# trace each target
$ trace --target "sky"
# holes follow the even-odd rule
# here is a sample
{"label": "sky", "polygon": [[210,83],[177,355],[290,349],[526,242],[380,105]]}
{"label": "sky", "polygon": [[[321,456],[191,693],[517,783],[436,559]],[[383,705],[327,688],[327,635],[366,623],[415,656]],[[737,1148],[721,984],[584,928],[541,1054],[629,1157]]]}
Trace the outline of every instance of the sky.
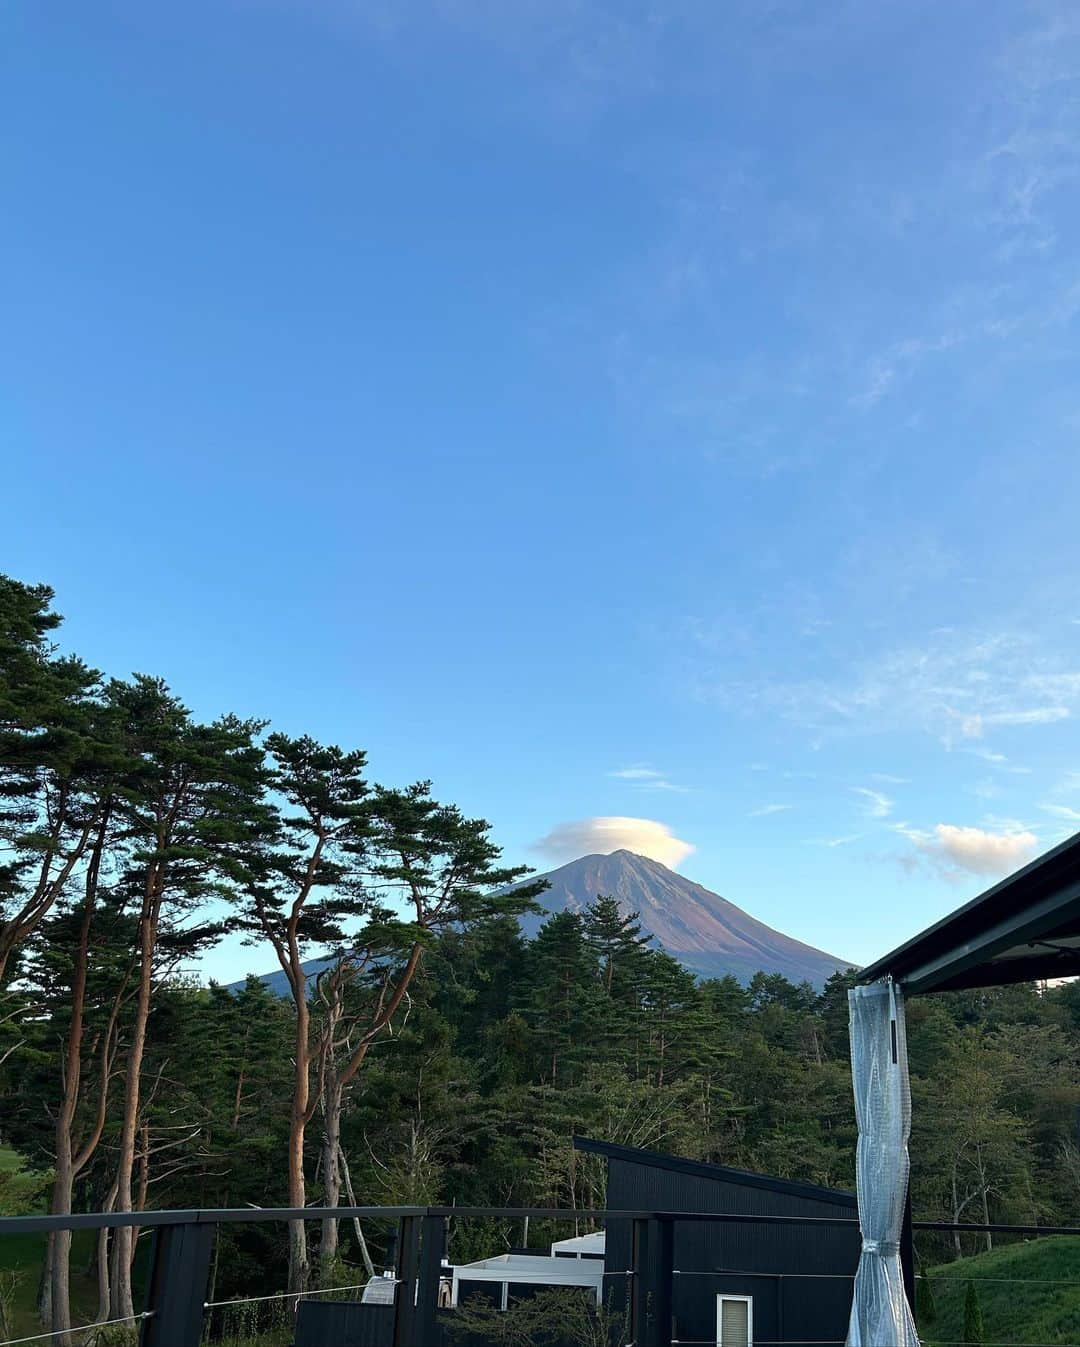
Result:
{"label": "sky", "polygon": [[[191,0],[183,5],[14,1],[5,7],[0,95],[4,170],[0,569],[54,586],[66,644],[109,673],[161,673],[200,716],[231,710],[369,752],[372,777],[393,785],[431,777],[436,794],[490,820],[508,859],[544,869],[584,852],[626,846],[660,859],[791,934],[858,963],[882,953],[1080,826],[1080,529],[1080,233],[1080,11],[1071,3],[745,0]],[[228,944],[206,961],[213,976],[239,976],[257,955]]]}

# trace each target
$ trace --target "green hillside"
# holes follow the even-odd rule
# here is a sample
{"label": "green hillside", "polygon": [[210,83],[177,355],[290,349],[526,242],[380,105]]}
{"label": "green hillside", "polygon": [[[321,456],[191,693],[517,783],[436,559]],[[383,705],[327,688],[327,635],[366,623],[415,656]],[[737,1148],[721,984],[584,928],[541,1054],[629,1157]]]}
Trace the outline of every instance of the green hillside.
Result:
{"label": "green hillside", "polygon": [[[46,1240],[45,1234],[29,1233],[0,1239],[0,1324],[10,1333],[29,1334],[41,1328],[35,1309]],[[21,1215],[44,1210],[49,1176],[25,1169],[20,1156],[12,1148],[0,1147],[0,1214]],[[87,1272],[94,1240],[92,1231],[78,1231],[73,1238],[72,1306],[76,1317],[87,1323],[93,1318],[97,1303],[96,1281]]]}
{"label": "green hillside", "polygon": [[[1080,1237],[1054,1236],[1008,1245],[932,1269],[929,1274],[935,1312],[930,1322],[925,1312],[920,1315],[919,1333],[927,1344],[954,1344],[964,1341],[964,1302],[969,1278],[976,1284],[984,1321],[986,1344],[1063,1344],[1080,1342]],[[920,1309],[925,1297],[920,1294]]]}

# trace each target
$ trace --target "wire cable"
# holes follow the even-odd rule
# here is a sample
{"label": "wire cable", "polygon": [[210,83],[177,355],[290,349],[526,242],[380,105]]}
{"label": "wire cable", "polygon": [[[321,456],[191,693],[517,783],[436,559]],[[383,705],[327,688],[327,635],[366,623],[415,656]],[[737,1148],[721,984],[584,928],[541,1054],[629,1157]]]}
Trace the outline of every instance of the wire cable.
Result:
{"label": "wire cable", "polygon": [[99,1328],[124,1323],[135,1322],[154,1317],[154,1311],[145,1311],[138,1314],[100,1321],[85,1325],[72,1326],[72,1328],[44,1332],[14,1339],[6,1339],[0,1342],[0,1347],[16,1347],[16,1344],[21,1344],[63,1336],[69,1334],[86,1333]]}

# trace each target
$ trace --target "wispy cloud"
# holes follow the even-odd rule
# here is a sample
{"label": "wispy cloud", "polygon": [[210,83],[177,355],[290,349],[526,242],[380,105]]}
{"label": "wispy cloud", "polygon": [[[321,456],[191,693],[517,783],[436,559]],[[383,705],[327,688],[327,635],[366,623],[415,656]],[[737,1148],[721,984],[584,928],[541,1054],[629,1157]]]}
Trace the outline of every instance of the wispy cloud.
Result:
{"label": "wispy cloud", "polygon": [[687,793],[689,788],[672,782],[665,773],[645,764],[640,763],[609,772],[607,776],[630,783],[638,789]]}
{"label": "wispy cloud", "polygon": [[[819,736],[922,731],[950,748],[982,740],[991,729],[1036,728],[1069,719],[1080,706],[1080,671],[1033,635],[1015,630],[983,632],[939,627],[917,644],[887,648],[856,663],[851,672],[829,679],[793,681],[763,672],[750,681],[711,674],[711,647],[706,633],[698,633],[696,695],[746,714],[780,715]],[[747,637],[747,657],[766,661],[768,650],[756,651]],[[1045,698],[1049,688],[1057,694],[1053,701]]]}
{"label": "wispy cloud", "polygon": [[1080,811],[1068,806],[1054,803],[1043,803],[1039,807],[1045,812],[1056,818],[1066,822],[1080,824]]}
{"label": "wispy cloud", "polygon": [[828,848],[835,848],[847,845],[860,839],[863,834],[850,834],[838,836],[812,839],[808,840],[807,845],[822,846]]}
{"label": "wispy cloud", "polygon": [[851,790],[862,798],[864,812],[868,818],[883,819],[890,815],[894,806],[894,802],[890,797],[879,791],[864,787],[852,787]]}
{"label": "wispy cloud", "polygon": [[1072,712],[1070,708],[1065,706],[1044,706],[992,713],[982,717],[982,724],[992,726],[1016,726],[1049,724],[1070,718]]}
{"label": "wispy cloud", "polygon": [[608,772],[609,776],[621,779],[632,780],[650,780],[663,777],[663,773],[643,764],[640,764]]}
{"label": "wispy cloud", "polygon": [[773,815],[791,810],[793,806],[787,803],[766,803],[750,811],[747,817],[764,817]]}
{"label": "wispy cloud", "polygon": [[669,826],[656,820],[619,816],[595,816],[583,819],[561,823],[534,844],[534,849],[553,861],[561,863],[589,854],[606,854],[623,849],[657,860],[673,869],[694,850],[693,845],[675,836]]}

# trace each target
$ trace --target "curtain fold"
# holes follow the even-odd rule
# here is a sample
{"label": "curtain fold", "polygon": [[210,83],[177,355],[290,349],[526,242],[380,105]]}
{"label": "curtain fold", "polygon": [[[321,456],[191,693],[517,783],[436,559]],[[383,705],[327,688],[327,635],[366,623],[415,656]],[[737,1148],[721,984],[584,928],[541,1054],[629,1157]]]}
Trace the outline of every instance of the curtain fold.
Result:
{"label": "curtain fold", "polygon": [[919,1340],[904,1288],[900,1256],[900,1243],[910,1167],[908,1151],[911,1117],[911,1104],[903,1000],[900,990],[890,980],[850,989],[849,998],[852,1077],[858,1129],[857,1184],[862,1250],[856,1275],[847,1341],[848,1347],[918,1347]]}

